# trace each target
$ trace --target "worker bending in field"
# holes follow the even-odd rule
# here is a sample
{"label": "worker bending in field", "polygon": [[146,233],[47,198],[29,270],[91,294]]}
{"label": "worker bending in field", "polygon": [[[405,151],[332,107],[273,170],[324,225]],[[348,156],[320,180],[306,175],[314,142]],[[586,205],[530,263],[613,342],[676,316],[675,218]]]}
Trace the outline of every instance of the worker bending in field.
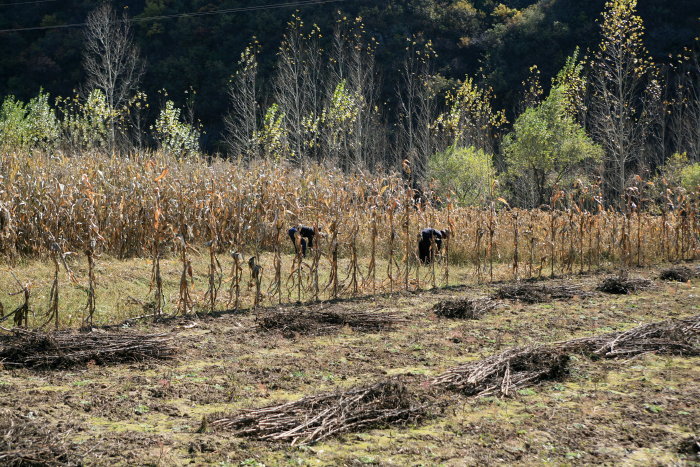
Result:
{"label": "worker bending in field", "polygon": [[[301,252],[303,257],[307,256],[306,255],[307,248],[314,248],[313,240],[316,233],[314,228],[309,227],[299,225],[301,226],[294,226],[288,230],[288,234],[293,243],[295,248],[295,252],[298,254],[299,252],[298,248],[301,247]],[[298,233],[299,237],[299,246],[297,243],[296,237]]]}
{"label": "worker bending in field", "polygon": [[[418,248],[420,261],[424,264],[429,264],[437,253],[441,250],[442,240],[448,238],[449,234],[449,230],[439,230],[432,228],[427,228],[422,230],[418,236]],[[433,240],[437,251],[432,251]]]}

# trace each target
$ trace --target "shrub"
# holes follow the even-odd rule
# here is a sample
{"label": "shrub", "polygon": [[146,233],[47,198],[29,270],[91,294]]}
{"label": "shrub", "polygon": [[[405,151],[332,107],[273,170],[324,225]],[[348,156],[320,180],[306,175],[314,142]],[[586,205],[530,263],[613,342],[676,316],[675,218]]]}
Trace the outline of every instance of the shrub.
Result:
{"label": "shrub", "polygon": [[112,115],[103,92],[99,90],[93,90],[83,102],[76,94],[72,98],[58,99],[57,103],[62,114],[63,145],[71,149],[86,150],[103,149],[108,147],[108,123]]}
{"label": "shrub", "polygon": [[155,124],[150,127],[160,148],[178,156],[182,156],[196,153],[200,150],[199,141],[201,136],[201,132],[191,124],[182,121],[181,116],[181,109],[175,107],[173,101],[167,100]]}
{"label": "shrub", "polygon": [[700,163],[691,163],[685,153],[676,153],[669,158],[660,171],[660,176],[665,179],[665,185],[676,186],[680,186],[689,191],[696,191],[700,185]]}
{"label": "shrub", "polygon": [[33,98],[26,105],[12,96],[7,97],[0,108],[0,145],[17,149],[37,148],[50,149],[55,145],[59,138],[60,130],[59,123],[54,110],[49,103],[49,94],[40,91],[37,97]]}
{"label": "shrub", "polygon": [[483,205],[496,197],[495,174],[491,155],[482,150],[472,147],[464,148],[452,146],[443,152],[434,154],[429,160],[428,169],[428,177],[433,180],[436,193],[443,197],[453,195],[458,203],[462,205]]}

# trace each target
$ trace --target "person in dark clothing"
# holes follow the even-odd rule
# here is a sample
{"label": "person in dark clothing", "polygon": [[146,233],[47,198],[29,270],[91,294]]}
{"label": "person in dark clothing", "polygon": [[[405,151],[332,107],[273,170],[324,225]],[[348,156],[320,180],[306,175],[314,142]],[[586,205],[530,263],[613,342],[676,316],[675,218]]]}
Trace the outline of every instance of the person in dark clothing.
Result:
{"label": "person in dark clothing", "polygon": [[296,234],[298,233],[300,237],[300,240],[302,256],[305,257],[306,255],[307,248],[314,248],[313,242],[316,231],[313,228],[304,226],[294,226],[288,230],[288,234],[293,243],[295,248],[295,252],[297,252]]}
{"label": "person in dark clothing", "polygon": [[[424,264],[429,264],[432,260],[435,254],[441,250],[442,240],[448,238],[449,234],[449,230],[439,230],[432,228],[427,228],[422,230],[418,236],[418,248],[420,261]],[[434,240],[437,251],[431,251],[432,243]]]}

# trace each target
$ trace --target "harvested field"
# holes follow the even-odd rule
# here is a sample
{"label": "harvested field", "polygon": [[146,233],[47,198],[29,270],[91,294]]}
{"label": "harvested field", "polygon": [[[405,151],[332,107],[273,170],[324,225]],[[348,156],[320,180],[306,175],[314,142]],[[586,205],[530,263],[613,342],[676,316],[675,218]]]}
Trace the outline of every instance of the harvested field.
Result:
{"label": "harvested field", "polygon": [[405,385],[398,381],[384,381],[369,386],[351,389],[346,391],[321,394],[310,396],[294,402],[244,411],[231,417],[220,418],[212,422],[212,427],[231,430],[235,434],[264,440],[281,441],[290,441],[292,445],[313,443],[344,432],[359,431],[363,429],[393,425],[405,425],[416,421],[426,414],[426,405],[419,402],[417,398]]}
{"label": "harvested field", "polygon": [[67,332],[48,333],[16,329],[12,336],[0,337],[0,363],[7,368],[19,367],[43,369],[62,369],[91,363],[100,365],[154,359],[170,359],[176,351],[172,345],[172,337],[167,334],[124,334],[100,332],[79,333]]}
{"label": "harvested field", "polygon": [[497,306],[498,303],[488,298],[478,298],[474,299],[464,298],[462,299],[441,301],[434,306],[433,310],[437,316],[455,319],[479,319],[485,314],[493,309]]}
{"label": "harvested field", "polygon": [[[430,381],[430,386],[436,389],[456,391],[468,396],[510,395],[517,391],[547,380],[563,379],[572,353],[581,353],[608,358],[629,357],[650,352],[691,356],[700,355],[700,314],[683,320],[671,320],[643,325],[624,332],[567,341],[546,346],[511,349],[499,354],[449,370]],[[306,397],[297,401],[254,409],[247,409],[229,417],[217,418],[210,424],[216,428],[227,429],[238,435],[269,441],[290,441],[292,445],[313,443],[335,435],[375,426],[404,424],[417,421],[425,415],[430,404],[421,404],[405,385],[397,381],[384,381],[369,386],[354,388],[341,392],[325,393]],[[444,308],[444,301],[435,306]]]}
{"label": "harvested field", "polygon": [[[282,339],[280,328],[264,330],[259,326],[263,317],[281,310],[265,309],[186,317],[152,323],[136,321],[118,335],[170,335],[177,359],[120,362],[105,366],[84,363],[59,372],[12,366],[0,371],[0,409],[39,422],[83,464],[176,465],[504,465],[687,464],[695,459],[692,441],[700,430],[700,356],[695,354],[700,279],[694,278],[688,283],[660,283],[655,288],[624,295],[589,294],[564,302],[529,303],[505,300],[476,320],[440,320],[432,310],[439,303],[492,294],[491,285],[390,295],[290,308],[288,312],[370,313],[374,316],[398,316],[402,322],[370,328],[333,325],[329,332],[294,333],[294,339]],[[604,277],[586,275],[537,282],[542,287],[569,285],[591,291]],[[480,382],[469,387],[454,369],[470,366]],[[455,390],[429,383],[451,373]],[[640,276],[658,277],[661,269],[632,271]]]}

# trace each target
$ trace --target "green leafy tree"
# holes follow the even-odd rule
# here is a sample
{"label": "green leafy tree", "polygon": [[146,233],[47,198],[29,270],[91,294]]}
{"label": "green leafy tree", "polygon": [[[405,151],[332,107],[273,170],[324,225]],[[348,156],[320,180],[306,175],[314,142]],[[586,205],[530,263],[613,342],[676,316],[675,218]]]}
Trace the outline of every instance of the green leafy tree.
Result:
{"label": "green leafy tree", "polygon": [[255,145],[259,148],[259,152],[265,158],[279,161],[291,156],[291,150],[289,144],[287,131],[284,125],[284,120],[285,116],[277,104],[272,104],[267,110],[263,118],[262,128],[254,132],[253,138]]}
{"label": "green leafy tree", "polygon": [[435,154],[428,161],[428,178],[432,180],[432,185],[437,194],[442,197],[453,196],[460,205],[483,205],[497,196],[495,183],[496,173],[493,165],[492,156],[481,149],[457,147],[451,147],[446,150]]}
{"label": "green leafy tree", "polygon": [[568,113],[575,117],[577,121],[583,125],[587,109],[585,101],[586,90],[588,83],[584,76],[584,63],[580,56],[579,48],[577,47],[572,55],[567,58],[564,65],[554,78],[552,82],[554,87],[563,87],[563,91],[566,102],[566,108]]}
{"label": "green leafy tree", "polygon": [[51,149],[58,142],[60,135],[60,123],[56,115],[56,112],[49,102],[49,94],[41,91],[36,97],[30,100],[27,106],[27,117],[29,129],[29,137],[31,146],[36,148]]}
{"label": "green leafy tree", "polygon": [[700,187],[700,163],[694,163],[688,165],[681,170],[681,185],[689,191],[692,192],[696,192]]}
{"label": "green leafy tree", "polygon": [[528,192],[520,191],[516,204],[537,206],[545,203],[552,186],[561,183],[566,177],[571,175],[587,161],[598,161],[602,156],[602,149],[592,141],[567,109],[566,87],[554,87],[547,98],[538,106],[527,109],[515,122],[513,131],[504,139],[504,154],[509,167],[508,174],[510,179],[522,182],[526,176]]}
{"label": "green leafy tree", "polygon": [[48,93],[40,91],[37,97],[31,99],[27,105],[11,96],[7,97],[0,108],[0,145],[7,148],[20,149],[35,148],[50,149],[58,142],[60,131],[59,123],[54,109],[50,106]]}
{"label": "green leafy tree", "polygon": [[79,151],[83,150],[106,149],[109,144],[109,122],[113,115],[112,111],[107,103],[104,93],[98,89],[93,89],[84,101],[76,95],[70,98],[57,98],[57,105],[62,116],[61,127],[62,134],[61,141],[64,148]]}
{"label": "green leafy tree", "polygon": [[181,117],[181,109],[177,108],[171,100],[167,100],[164,107],[154,125],[150,126],[155,138],[158,143],[160,148],[166,151],[174,153],[179,156],[184,156],[197,153],[200,149],[199,142],[201,135],[200,130],[188,123],[183,121]]}
{"label": "green leafy tree", "polygon": [[4,100],[0,109],[0,141],[5,148],[22,148],[25,144],[27,131],[25,118],[26,114],[25,105],[13,96],[8,96]]}
{"label": "green leafy tree", "polygon": [[438,133],[446,146],[455,145],[464,147],[473,146],[489,152],[494,150],[495,131],[507,122],[504,112],[493,108],[494,95],[491,89],[481,87],[475,83],[474,79],[467,76],[455,92],[447,92],[446,103],[448,110],[439,116],[434,124],[434,128]]}

